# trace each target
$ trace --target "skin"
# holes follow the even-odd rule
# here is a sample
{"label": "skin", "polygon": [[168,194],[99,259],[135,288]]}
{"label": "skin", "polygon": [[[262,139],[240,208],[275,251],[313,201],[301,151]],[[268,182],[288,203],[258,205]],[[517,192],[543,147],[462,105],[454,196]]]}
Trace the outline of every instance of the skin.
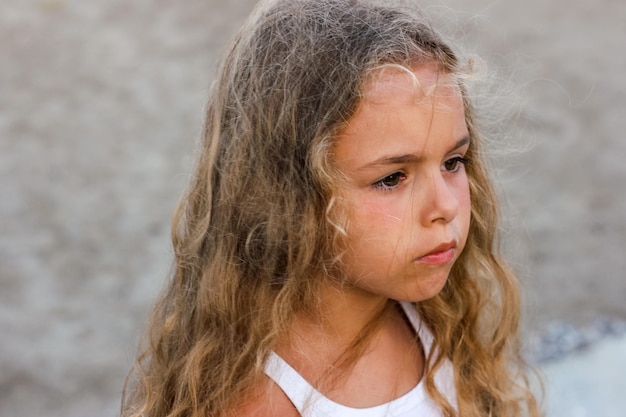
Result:
{"label": "skin", "polygon": [[[316,317],[302,316],[295,319],[289,338],[278,344],[276,351],[315,387],[364,327],[378,316],[380,322],[363,355],[359,357],[352,368],[337,379],[336,390],[317,387],[331,400],[355,408],[369,407],[387,402],[411,390],[422,377],[425,359],[414,332],[392,300],[419,302],[434,296],[443,288],[453,265],[465,246],[470,222],[470,194],[463,158],[468,149],[469,135],[465,120],[463,102],[458,88],[447,75],[439,73],[433,65],[415,68],[412,74],[394,69],[379,72],[365,85],[364,94],[355,114],[337,139],[333,154],[335,165],[344,178],[340,188],[340,199],[347,213],[347,234],[342,262],[348,282],[339,284],[329,279],[321,286],[322,314]],[[275,416],[299,416],[286,396],[268,377],[259,389],[260,395],[238,411],[237,415]]]}
{"label": "skin", "polygon": [[[460,254],[466,242],[470,220],[470,194],[463,158],[469,147],[469,135],[465,120],[463,103],[459,90],[446,75],[439,74],[432,66],[417,68],[414,73],[424,91],[435,90],[426,96],[415,87],[409,74],[393,69],[379,75],[365,89],[365,96],[352,119],[338,140],[334,152],[336,166],[345,177],[341,192],[348,211],[346,254],[342,262],[351,285],[345,291],[351,305],[371,305],[385,299],[419,302],[434,296],[443,288],[454,262]],[[450,251],[441,254],[441,245]]]}

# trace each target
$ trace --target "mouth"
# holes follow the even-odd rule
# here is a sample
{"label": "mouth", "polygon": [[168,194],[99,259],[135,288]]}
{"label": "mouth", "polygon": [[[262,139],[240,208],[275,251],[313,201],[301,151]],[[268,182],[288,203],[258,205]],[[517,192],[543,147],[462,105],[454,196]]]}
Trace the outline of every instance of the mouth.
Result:
{"label": "mouth", "polygon": [[415,259],[416,262],[425,264],[430,265],[440,265],[445,264],[453,260],[456,254],[457,245],[457,241],[451,240],[453,241],[446,242],[439,245],[427,253]]}

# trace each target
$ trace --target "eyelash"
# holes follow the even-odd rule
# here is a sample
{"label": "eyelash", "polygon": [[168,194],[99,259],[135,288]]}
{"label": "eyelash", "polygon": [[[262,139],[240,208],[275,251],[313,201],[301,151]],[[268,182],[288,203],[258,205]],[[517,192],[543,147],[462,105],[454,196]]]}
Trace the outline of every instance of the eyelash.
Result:
{"label": "eyelash", "polygon": [[[401,171],[397,171],[373,183],[372,186],[373,188],[378,189],[385,191],[390,191],[396,189],[400,184],[400,183],[406,179],[406,174]],[[391,185],[385,184],[390,180],[397,183]]]}
{"label": "eyelash", "polygon": [[[454,173],[458,172],[458,171],[463,164],[463,166],[467,164],[468,164],[469,160],[467,158],[459,156],[457,156],[452,158],[445,161],[442,166],[445,170],[447,172]],[[451,162],[455,163],[454,164],[454,168],[450,169],[445,168],[446,164],[450,163]]]}
{"label": "eyelash", "polygon": [[[391,191],[397,189],[400,185],[406,178],[406,174],[402,171],[398,171],[378,180],[372,184],[372,187],[384,191]],[[445,161],[442,166],[446,172],[453,173],[458,172],[461,167],[469,163],[468,158],[457,156],[452,158]],[[453,162],[454,167],[450,169],[445,168],[446,164]],[[389,185],[388,182],[393,182],[393,184]]]}

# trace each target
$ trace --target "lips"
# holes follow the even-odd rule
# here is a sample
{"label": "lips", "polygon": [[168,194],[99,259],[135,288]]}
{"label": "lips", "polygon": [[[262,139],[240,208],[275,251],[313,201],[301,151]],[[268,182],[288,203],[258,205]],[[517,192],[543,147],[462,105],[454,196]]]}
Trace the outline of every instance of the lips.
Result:
{"label": "lips", "polygon": [[439,245],[424,255],[417,258],[415,261],[421,263],[431,265],[439,265],[447,263],[454,259],[456,252],[456,248],[457,244],[455,240],[446,242]]}

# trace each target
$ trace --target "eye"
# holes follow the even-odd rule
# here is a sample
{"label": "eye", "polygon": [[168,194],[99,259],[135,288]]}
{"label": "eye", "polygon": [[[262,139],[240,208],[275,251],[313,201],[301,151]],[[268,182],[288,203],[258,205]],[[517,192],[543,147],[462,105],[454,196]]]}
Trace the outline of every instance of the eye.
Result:
{"label": "eye", "polygon": [[458,156],[447,160],[443,163],[442,167],[445,171],[454,173],[458,171],[461,167],[462,166],[468,163],[468,159]]}
{"label": "eye", "polygon": [[379,189],[388,190],[394,189],[398,187],[402,181],[406,179],[406,175],[402,172],[398,171],[391,174],[377,181],[372,186]]}

